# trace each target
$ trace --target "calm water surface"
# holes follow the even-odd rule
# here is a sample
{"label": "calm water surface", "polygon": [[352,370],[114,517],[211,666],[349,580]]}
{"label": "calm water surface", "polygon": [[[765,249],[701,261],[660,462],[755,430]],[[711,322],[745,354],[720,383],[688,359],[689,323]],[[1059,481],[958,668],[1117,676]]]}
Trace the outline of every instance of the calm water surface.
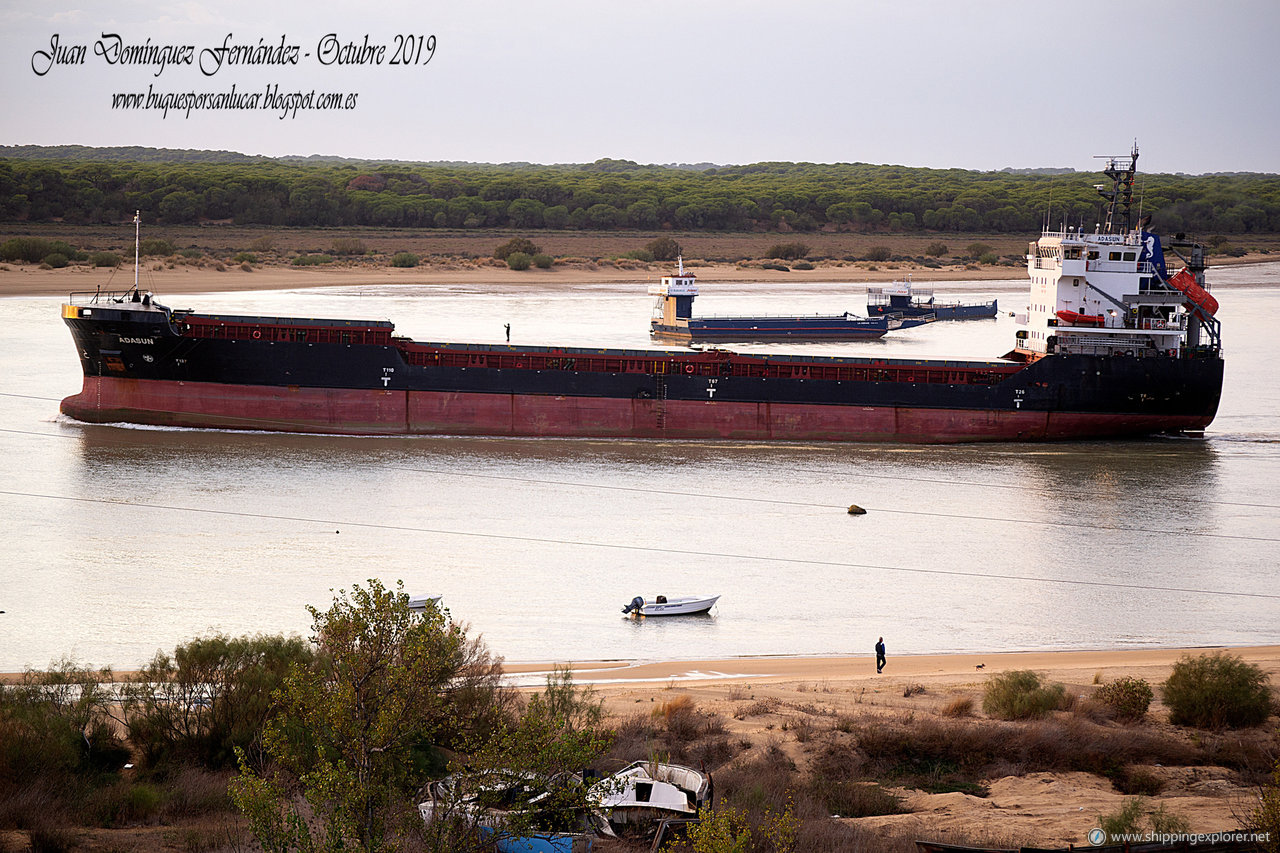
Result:
{"label": "calm water surface", "polygon": [[[307,604],[326,606],[333,590],[373,577],[443,596],[447,607],[509,660],[700,658],[745,655],[865,653],[884,634],[890,653],[1280,643],[1280,603],[1272,596],[1280,592],[1280,398],[1271,328],[1280,310],[1280,264],[1210,271],[1222,308],[1228,372],[1220,414],[1204,439],[954,446],[444,438],[350,438],[89,426],[61,418],[56,403],[80,388],[79,366],[55,298],[0,299],[8,333],[0,340],[0,646],[0,672],[42,665],[66,655],[92,665],[136,666],[158,651],[207,633],[308,632]],[[642,286],[574,286],[559,291],[381,286],[160,299],[205,311],[395,320],[399,332],[421,339],[500,341],[507,322],[514,342],[646,348],[650,302]],[[879,353],[903,357],[995,357],[1011,348],[1015,324],[1004,312],[997,320],[934,324],[874,342],[805,346],[812,353]],[[862,287],[793,284],[784,307],[759,287],[703,284],[700,313],[864,311]],[[630,622],[618,611],[632,596],[720,592],[722,601],[710,617]],[[967,301],[998,296],[1004,311],[1022,310],[1026,293],[1021,281],[962,296]],[[865,517],[847,515],[851,502],[869,509]]]}

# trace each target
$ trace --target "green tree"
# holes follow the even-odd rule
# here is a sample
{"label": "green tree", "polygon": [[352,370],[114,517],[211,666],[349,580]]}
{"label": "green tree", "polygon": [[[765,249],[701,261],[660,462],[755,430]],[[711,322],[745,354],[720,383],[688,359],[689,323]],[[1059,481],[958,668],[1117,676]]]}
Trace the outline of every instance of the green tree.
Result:
{"label": "green tree", "polygon": [[200,212],[201,198],[191,191],[179,190],[165,195],[161,200],[158,207],[159,214],[165,222],[174,223],[190,223],[196,220]]}
{"label": "green tree", "polygon": [[128,760],[128,751],[111,724],[109,714],[110,693],[102,686],[114,680],[110,670],[90,671],[63,659],[45,672],[27,671],[16,684],[0,685],[0,801],[7,795],[9,784],[32,785],[43,779],[96,775],[116,771]]}
{"label": "green tree", "polygon": [[280,687],[292,665],[309,666],[314,656],[312,648],[299,637],[263,636],[230,637],[218,634],[179,645],[172,656],[160,652],[136,674],[122,692],[122,704],[131,742],[139,749],[142,764],[149,767],[192,761],[214,769],[235,764],[235,748],[255,751],[259,733],[270,714],[273,692]]}
{"label": "green tree", "polygon": [[[366,851],[391,849],[404,829],[416,823],[413,794],[423,782],[423,752],[437,742],[458,735],[460,705],[454,698],[476,687],[475,674],[491,674],[495,666],[480,643],[467,641],[465,630],[433,605],[418,615],[408,608],[408,597],[399,586],[395,592],[370,579],[366,588],[354,584],[350,593],[341,590],[327,612],[309,606],[319,664],[313,667],[293,666],[279,695],[280,711],[266,725],[263,736],[266,753],[275,762],[277,776],[260,776],[241,752],[241,772],[231,794],[265,849],[357,848]],[[284,793],[296,784],[314,817],[310,824],[303,818],[304,810]]]}

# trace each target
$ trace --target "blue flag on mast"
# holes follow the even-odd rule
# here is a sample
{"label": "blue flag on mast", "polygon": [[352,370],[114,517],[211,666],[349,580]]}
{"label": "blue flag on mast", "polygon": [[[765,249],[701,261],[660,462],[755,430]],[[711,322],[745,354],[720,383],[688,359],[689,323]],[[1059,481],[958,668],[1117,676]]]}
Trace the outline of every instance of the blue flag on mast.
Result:
{"label": "blue flag on mast", "polygon": [[1143,230],[1142,235],[1142,247],[1139,257],[1139,261],[1150,262],[1162,281],[1167,279],[1167,271],[1159,235]]}

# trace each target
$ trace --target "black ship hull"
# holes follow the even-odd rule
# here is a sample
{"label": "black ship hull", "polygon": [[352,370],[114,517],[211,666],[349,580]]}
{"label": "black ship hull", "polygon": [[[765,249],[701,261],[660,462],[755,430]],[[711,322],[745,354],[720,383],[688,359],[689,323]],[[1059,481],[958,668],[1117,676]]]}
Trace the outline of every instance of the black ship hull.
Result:
{"label": "black ship hull", "polygon": [[79,352],[85,377],[83,391],[63,401],[62,412],[82,421],[353,434],[461,434],[939,442],[1092,438],[1203,430],[1216,414],[1224,365],[1216,353],[1187,353],[1175,358],[1056,354],[1030,361],[929,361],[791,356],[749,356],[718,351],[602,350],[420,343],[393,336],[390,323],[185,314],[127,304],[63,309]]}

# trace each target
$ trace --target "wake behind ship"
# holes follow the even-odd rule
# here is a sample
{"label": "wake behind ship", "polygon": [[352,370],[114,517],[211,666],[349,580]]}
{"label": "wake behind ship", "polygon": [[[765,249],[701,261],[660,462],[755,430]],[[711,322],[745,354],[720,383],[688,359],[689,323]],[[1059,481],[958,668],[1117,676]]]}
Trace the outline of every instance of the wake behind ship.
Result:
{"label": "wake behind ship", "polygon": [[[1183,240],[1162,246],[1159,236],[1129,228],[1128,217],[1137,149],[1126,162],[1108,165],[1114,184],[1106,229],[1046,231],[1027,251],[1032,306],[1009,354],[990,361],[740,354],[724,350],[622,350],[420,342],[397,336],[390,322],[219,315],[167,308],[136,288],[125,296],[76,295],[61,309],[82,360],[83,389],[62,402],[62,412],[80,421],[343,434],[424,434],[941,442],[1094,438],[1201,431],[1215,418],[1224,374],[1215,301],[1204,289],[1204,250]],[[1163,248],[1183,260],[1183,270],[1168,274]]]}

